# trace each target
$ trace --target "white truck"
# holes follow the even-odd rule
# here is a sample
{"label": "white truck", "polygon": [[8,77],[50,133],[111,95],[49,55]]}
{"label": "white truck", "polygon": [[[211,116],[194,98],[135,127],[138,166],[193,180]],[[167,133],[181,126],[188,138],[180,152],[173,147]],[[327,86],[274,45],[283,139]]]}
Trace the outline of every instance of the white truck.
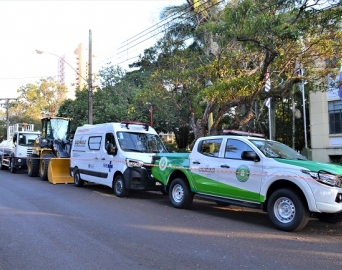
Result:
{"label": "white truck", "polygon": [[289,147],[279,142],[265,139],[258,135],[239,131],[227,131],[226,135],[211,136],[199,138],[196,142],[191,153],[160,153],[155,156],[152,171],[154,178],[161,182],[169,196],[171,204],[177,208],[189,208],[194,196],[213,201],[222,206],[227,205],[235,205],[260,209],[267,212],[272,223],[279,229],[286,231],[294,231],[299,230],[307,224],[310,216],[316,217],[322,221],[331,222],[339,222],[342,218],[342,166],[334,164],[322,163],[309,160]]}
{"label": "white truck", "polygon": [[34,124],[29,124],[24,123],[22,124],[16,124],[8,128],[7,135],[7,141],[11,141],[12,145],[11,149],[7,149],[3,151],[0,150],[0,169],[6,169],[6,168],[10,169],[11,173],[15,173],[19,169],[23,169],[27,167],[26,159],[27,161],[27,156],[32,154],[32,148],[36,139],[37,139],[40,134],[40,131],[34,131]]}
{"label": "white truck", "polygon": [[121,197],[127,196],[130,190],[144,191],[151,190],[158,190],[162,191],[162,186],[152,177],[151,170],[152,157],[157,153],[165,153],[167,150],[156,131],[146,123],[125,121],[118,123],[108,123],[93,125],[85,125],[77,128],[74,137],[71,151],[70,164],[70,174],[74,179],[75,186],[79,187],[83,186],[84,182],[92,182],[108,186],[112,188],[116,196]]}

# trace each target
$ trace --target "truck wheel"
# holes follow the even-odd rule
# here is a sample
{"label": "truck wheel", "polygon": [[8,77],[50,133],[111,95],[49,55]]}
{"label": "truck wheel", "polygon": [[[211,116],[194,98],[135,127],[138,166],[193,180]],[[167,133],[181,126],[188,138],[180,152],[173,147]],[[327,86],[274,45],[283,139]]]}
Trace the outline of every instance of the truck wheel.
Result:
{"label": "truck wheel", "polygon": [[192,203],[194,195],[190,190],[188,184],[184,179],[180,178],[175,178],[172,182],[170,186],[169,193],[169,197],[172,205],[177,208],[189,208]]}
{"label": "truck wheel", "polygon": [[130,191],[125,188],[125,186],[124,179],[122,175],[118,175],[114,180],[113,184],[113,188],[114,194],[118,197],[126,197]]}
{"label": "truck wheel", "polygon": [[289,189],[279,189],[272,194],[268,200],[267,207],[268,215],[273,224],[279,229],[285,231],[295,231],[299,230],[303,228],[307,225],[309,218],[309,212],[307,206],[303,202],[299,196],[293,191]]}
{"label": "truck wheel", "polygon": [[56,157],[52,154],[44,154],[42,157],[40,164],[40,168],[39,170],[41,179],[44,181],[48,180],[48,168],[50,160],[50,159]]}
{"label": "truck wheel", "polygon": [[10,172],[12,173],[16,173],[17,168],[15,166],[13,163],[13,159],[11,159],[10,162]]}
{"label": "truck wheel", "polygon": [[2,159],[4,158],[0,157],[0,170],[4,170],[6,168],[3,164],[3,163]]}
{"label": "truck wheel", "polygon": [[337,223],[341,221],[342,219],[342,214],[341,212],[339,213],[317,213],[316,216],[320,221],[330,223]]}
{"label": "truck wheel", "polygon": [[84,185],[84,181],[81,179],[80,174],[78,169],[75,169],[73,175],[74,173],[74,183],[76,187],[82,187]]}
{"label": "truck wheel", "polygon": [[39,156],[35,154],[33,154],[29,157],[28,157],[27,161],[28,175],[31,177],[37,177],[39,173],[39,169],[40,161]]}

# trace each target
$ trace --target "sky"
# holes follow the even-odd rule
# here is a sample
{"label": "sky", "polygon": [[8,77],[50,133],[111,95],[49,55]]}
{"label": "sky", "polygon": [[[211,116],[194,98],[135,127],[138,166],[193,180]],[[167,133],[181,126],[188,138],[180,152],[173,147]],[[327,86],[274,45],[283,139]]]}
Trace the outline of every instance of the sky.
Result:
{"label": "sky", "polygon": [[[119,64],[123,58],[118,58],[119,49],[124,42],[144,32],[146,34],[150,28],[158,24],[160,11],[167,6],[184,4],[187,0],[143,0],[139,1],[127,0],[87,1],[14,1],[0,1],[0,22],[1,36],[0,49],[1,55],[0,60],[0,103],[4,103],[1,98],[16,98],[19,94],[17,90],[28,83],[36,84],[40,78],[51,76],[57,78],[57,57],[50,54],[37,54],[36,49],[51,53],[60,56],[77,48],[78,44],[82,42],[89,46],[89,29],[92,34],[92,51],[97,57],[99,66],[105,66],[109,61],[113,64]],[[151,38],[146,41],[141,42],[152,35],[148,34],[140,40],[141,44],[130,49],[130,54],[125,57],[133,57],[142,53],[144,48],[147,48],[154,44],[155,39]],[[120,64],[124,69],[128,70],[127,62]]]}

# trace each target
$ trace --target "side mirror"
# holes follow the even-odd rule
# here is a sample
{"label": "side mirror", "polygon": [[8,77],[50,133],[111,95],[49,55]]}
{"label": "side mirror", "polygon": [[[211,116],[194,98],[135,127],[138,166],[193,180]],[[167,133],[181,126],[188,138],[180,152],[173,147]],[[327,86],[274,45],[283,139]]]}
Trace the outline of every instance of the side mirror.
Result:
{"label": "side mirror", "polygon": [[241,158],[244,160],[248,160],[252,161],[259,162],[260,160],[259,156],[255,153],[257,152],[251,151],[243,151],[241,155]]}
{"label": "side mirror", "polygon": [[111,155],[115,156],[117,153],[117,148],[114,144],[110,143],[108,143],[106,147],[106,150],[109,155]]}

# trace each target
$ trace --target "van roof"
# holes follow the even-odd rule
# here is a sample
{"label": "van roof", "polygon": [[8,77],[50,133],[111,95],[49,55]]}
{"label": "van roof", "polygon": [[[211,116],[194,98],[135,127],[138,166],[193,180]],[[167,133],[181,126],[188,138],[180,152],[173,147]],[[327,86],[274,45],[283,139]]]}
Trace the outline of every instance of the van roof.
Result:
{"label": "van roof", "polygon": [[123,121],[121,122],[116,122],[104,123],[92,125],[86,124],[77,128],[76,132],[82,132],[86,133],[91,130],[98,129],[100,128],[107,129],[112,127],[115,131],[126,131],[135,132],[150,133],[157,134],[155,130],[146,123],[140,122],[127,121]]}

